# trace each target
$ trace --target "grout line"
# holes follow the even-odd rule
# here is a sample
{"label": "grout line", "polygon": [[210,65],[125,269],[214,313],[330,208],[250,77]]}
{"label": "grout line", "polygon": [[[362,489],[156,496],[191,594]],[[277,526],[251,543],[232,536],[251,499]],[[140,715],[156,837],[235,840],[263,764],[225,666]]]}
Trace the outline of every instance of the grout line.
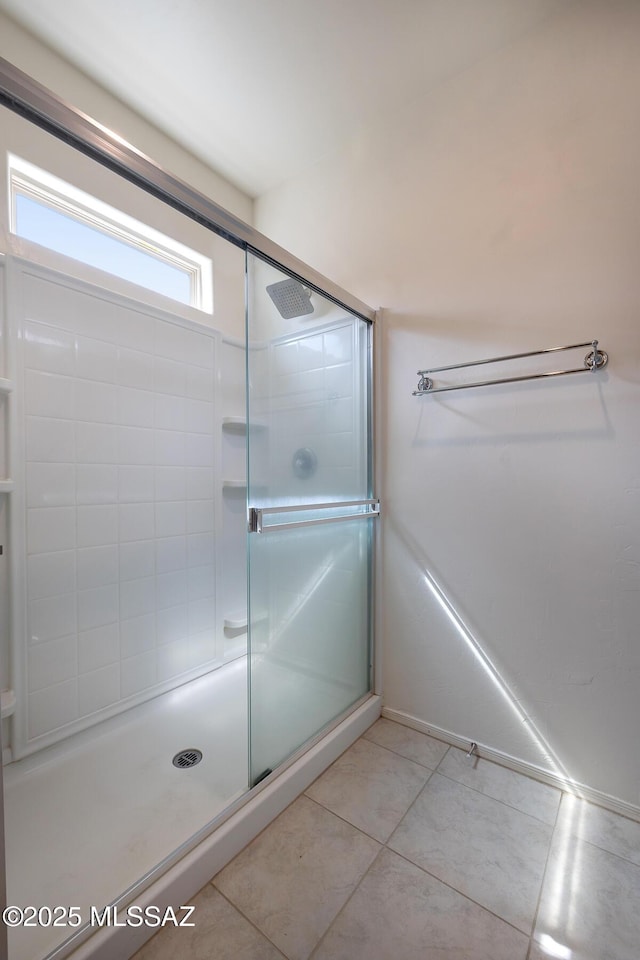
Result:
{"label": "grout line", "polygon": [[502,917],[485,905],[474,899],[465,893],[420,865],[411,860],[391,847],[388,847],[385,843],[385,849],[399,857],[412,866],[419,870],[473,904],[519,933],[523,937],[530,937],[532,936],[516,926],[511,922]]}
{"label": "grout line", "polygon": [[[619,853],[614,852],[608,848],[594,841],[579,836],[572,832],[568,835],[575,841],[579,843],[583,843],[621,861],[639,869],[640,871],[640,861],[631,859]],[[570,793],[566,793],[567,797],[572,797],[581,803],[586,803],[610,814],[615,817],[620,817],[640,826],[637,821],[628,819],[622,814],[618,814],[605,808],[600,807],[583,798],[579,798]]]}
{"label": "grout line", "polygon": [[382,844],[374,858],[352,890],[348,897],[314,947],[310,955],[309,960],[313,960],[313,957],[328,934],[353,898],[363,882],[378,860],[385,848]]}
{"label": "grout line", "polygon": [[[491,759],[476,755],[476,760],[483,760],[485,762],[514,774],[516,776],[521,776],[535,783],[539,783],[543,786],[548,787],[553,790],[557,790],[560,795],[558,806],[554,820],[554,824],[549,824],[548,821],[542,820],[532,814],[529,814],[512,804],[493,796],[441,771],[440,768],[451,750],[456,750],[463,752],[462,748],[449,744],[445,753],[438,763],[434,770],[439,775],[468,788],[481,795],[490,799],[494,799],[503,804],[545,825],[554,827],[558,814],[563,793],[566,793],[561,788],[546,784],[534,778],[502,766]],[[422,735],[429,737],[428,733]],[[419,733],[422,731],[415,731]]]}
{"label": "grout line", "polygon": [[553,826],[541,879],[532,926],[527,954],[527,960],[529,960],[534,941],[534,934],[536,929],[542,897],[543,890],[545,885],[554,837],[557,829],[560,813],[561,803],[559,803],[554,821]]}
{"label": "grout line", "polygon": [[[385,846],[387,845],[392,836],[404,820],[430,781],[436,771],[419,764],[417,765],[422,767],[423,769],[428,771],[428,775],[424,783],[420,788],[418,792],[407,808],[403,815],[399,819],[398,823],[394,826],[386,840],[381,841],[374,837],[370,837]],[[358,829],[366,836],[372,836],[364,831],[352,824],[350,825]],[[331,811],[335,816],[340,816],[340,815]],[[395,753],[395,751],[388,750],[391,753]],[[360,739],[364,738],[364,734],[363,734]],[[383,747],[386,751],[389,748]],[[345,822],[350,823],[347,819]],[[378,743],[377,746],[381,746]],[[310,796],[309,799],[313,799]],[[340,819],[344,819],[341,816]],[[398,756],[402,755],[396,754]],[[409,759],[405,757],[404,759]]]}
{"label": "grout line", "polygon": [[253,929],[257,931],[260,936],[269,942],[284,960],[290,960],[277,946],[259,926],[235,903],[214,884],[213,878],[204,886],[212,886],[215,891],[241,916],[250,924]]}
{"label": "grout line", "polygon": [[406,818],[430,782],[436,771],[432,771],[424,784],[401,818],[400,819],[385,842],[385,846],[388,846],[388,844],[394,834],[399,828]]}
{"label": "grout line", "polygon": [[[486,756],[483,752],[489,748],[485,745],[478,745],[478,751],[474,755],[475,760],[487,763],[532,781],[559,791],[559,792],[577,796],[596,806],[600,806],[608,811],[640,823],[640,817],[635,817],[627,813],[618,812],[595,799],[588,799],[570,789],[568,781],[552,782],[539,776],[536,772],[529,769],[520,769],[505,762],[498,756]],[[394,717],[385,716],[384,711],[381,718],[416,732],[448,747],[449,749],[465,753],[468,748],[461,743],[462,738],[455,736],[455,741],[451,739],[443,739],[446,731],[442,731],[443,737],[439,737],[432,733],[427,733],[416,726],[411,726]],[[579,783],[575,785],[576,789],[580,787]],[[388,708],[383,707],[383,711]],[[470,743],[467,738],[466,743]]]}
{"label": "grout line", "polygon": [[401,758],[429,770],[432,773],[436,771],[443,758],[439,760],[435,767],[432,767],[421,761],[411,758],[388,746],[381,744],[377,741],[366,736],[367,731],[362,735],[360,739],[364,739],[378,747],[380,747]]}
{"label": "grout line", "polygon": [[610,856],[639,869],[640,871],[640,862],[632,860],[620,854],[614,852],[606,848],[601,846],[593,841],[580,837],[573,833],[569,834],[577,843],[584,843]]}
{"label": "grout line", "polygon": [[302,796],[319,806],[324,811],[329,813],[358,832],[368,839],[371,839],[382,847],[386,842],[368,833],[362,828],[357,826],[343,816],[326,806],[320,801],[304,793]]}
{"label": "grout line", "polygon": [[[438,763],[435,772],[440,772],[440,768],[442,764],[443,764],[445,759],[448,755],[452,748],[452,746],[448,745],[447,749]],[[443,775],[445,774],[440,774]]]}
{"label": "grout line", "polygon": [[[505,764],[494,758],[485,756],[480,752],[474,753],[474,760],[489,764],[514,775],[520,777],[561,793],[569,792],[564,787],[554,783],[550,783],[535,776],[531,773],[516,769]],[[465,754],[465,748],[453,744],[449,744],[449,748]],[[479,752],[484,748],[478,747]]]}
{"label": "grout line", "polygon": [[[468,789],[473,792],[490,800],[492,800],[529,818],[532,820],[545,826],[549,826],[553,829],[555,822],[554,817],[554,823],[550,823],[537,817],[506,801],[487,793],[444,773],[437,770],[438,775],[450,781]],[[560,801],[558,804],[558,811],[560,806]]]}

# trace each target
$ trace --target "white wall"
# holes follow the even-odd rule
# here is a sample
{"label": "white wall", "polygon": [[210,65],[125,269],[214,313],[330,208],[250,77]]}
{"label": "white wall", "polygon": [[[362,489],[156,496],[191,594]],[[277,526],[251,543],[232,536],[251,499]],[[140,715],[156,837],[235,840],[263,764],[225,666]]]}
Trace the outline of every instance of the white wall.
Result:
{"label": "white wall", "polygon": [[252,200],[245,194],[88,78],[0,11],[0,55],[47,87],[54,93],[123,137],[161,166],[247,222],[252,220]]}
{"label": "white wall", "polygon": [[[213,325],[227,336],[240,337],[244,336],[244,256],[240,250],[95,162],[3,107],[0,116],[0,252],[9,249],[7,200],[8,178],[6,167],[7,151],[12,152],[187,245],[212,258],[214,266],[214,317],[199,314],[195,319]],[[0,11],[0,55],[66,101],[123,137],[162,167],[248,223],[252,222],[253,200],[73,67]]]}
{"label": "white wall", "polygon": [[[425,722],[552,770],[558,767],[576,780],[636,806],[640,805],[640,759],[638,752],[640,657],[640,421],[637,414],[640,348],[638,262],[640,227],[638,92],[640,85],[640,5],[632,0],[588,0],[567,5],[562,15],[371,126],[356,130],[348,148],[257,201],[257,227],[366,301],[387,306],[383,387],[385,414],[385,703]],[[412,398],[417,368],[586,340],[594,336],[611,355],[604,373],[422,398]],[[501,689],[433,593],[435,581],[508,687]],[[584,351],[559,357],[581,362]],[[545,742],[537,742],[531,720]]]}

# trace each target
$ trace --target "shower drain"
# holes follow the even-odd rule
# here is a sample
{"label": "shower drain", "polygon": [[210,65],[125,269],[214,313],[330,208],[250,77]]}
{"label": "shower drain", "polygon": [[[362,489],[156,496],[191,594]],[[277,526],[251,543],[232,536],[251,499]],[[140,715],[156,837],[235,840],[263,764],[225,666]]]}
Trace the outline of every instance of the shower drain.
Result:
{"label": "shower drain", "polygon": [[194,748],[179,751],[174,757],[172,761],[173,765],[179,768],[184,769],[194,766],[202,760],[202,752]]}

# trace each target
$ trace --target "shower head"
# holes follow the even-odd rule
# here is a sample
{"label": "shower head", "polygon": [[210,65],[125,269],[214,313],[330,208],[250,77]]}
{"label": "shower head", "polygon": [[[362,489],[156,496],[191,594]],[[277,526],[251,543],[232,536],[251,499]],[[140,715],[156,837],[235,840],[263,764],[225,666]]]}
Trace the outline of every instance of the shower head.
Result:
{"label": "shower head", "polygon": [[266,290],[284,320],[311,314],[315,311],[311,300],[311,291],[306,288],[298,281],[291,277],[267,286]]}

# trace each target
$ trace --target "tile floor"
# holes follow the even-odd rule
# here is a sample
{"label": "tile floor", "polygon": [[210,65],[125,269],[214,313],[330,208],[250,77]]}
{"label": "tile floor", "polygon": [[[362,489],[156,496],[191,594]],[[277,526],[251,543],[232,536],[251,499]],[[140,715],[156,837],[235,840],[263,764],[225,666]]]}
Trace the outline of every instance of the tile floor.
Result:
{"label": "tile floor", "polygon": [[308,960],[639,960],[640,943],[640,825],[485,760],[468,760],[463,752],[396,723],[382,718],[194,898],[196,928],[162,930],[136,956],[136,960]]}

